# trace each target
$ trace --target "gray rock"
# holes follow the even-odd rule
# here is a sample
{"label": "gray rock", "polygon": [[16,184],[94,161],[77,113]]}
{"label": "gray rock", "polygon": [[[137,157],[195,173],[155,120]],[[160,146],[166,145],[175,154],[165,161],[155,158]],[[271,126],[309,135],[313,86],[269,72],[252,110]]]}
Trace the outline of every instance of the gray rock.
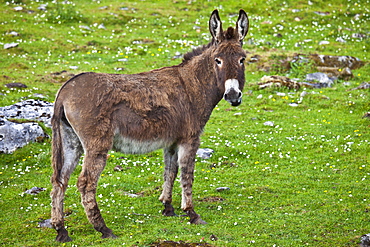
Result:
{"label": "gray rock", "polygon": [[370,233],[368,234],[364,234],[366,235],[361,236],[361,242],[360,246],[363,247],[370,247]]}
{"label": "gray rock", "polygon": [[51,117],[53,114],[53,104],[42,100],[37,100],[32,99],[20,102],[10,106],[0,107],[0,117],[7,119],[11,118],[18,119],[23,119],[40,121],[44,123],[47,127],[51,127]]}
{"label": "gray rock", "polygon": [[42,121],[46,126],[51,127],[51,117],[53,114],[53,104],[45,101],[32,99],[17,103],[10,106],[0,107],[0,152],[5,153],[12,153],[17,149],[26,145],[31,142],[48,137],[48,136],[36,122],[30,122],[20,123],[8,121],[7,119],[25,119],[33,121]]}
{"label": "gray rock", "polygon": [[311,81],[317,81],[319,83],[324,85],[328,87],[332,87],[330,86],[334,83],[325,73],[317,72],[315,73],[311,73],[306,75],[306,80]]}
{"label": "gray rock", "polygon": [[24,84],[20,83],[9,83],[4,85],[8,88],[26,88],[28,87]]}
{"label": "gray rock", "polygon": [[19,43],[13,43],[15,42],[11,43],[8,43],[4,44],[3,48],[4,46],[4,49],[8,49],[12,48],[17,47]]}
{"label": "gray rock", "polygon": [[42,11],[46,11],[47,9],[47,4],[42,4],[37,8]]}
{"label": "gray rock", "polygon": [[273,127],[274,126],[274,122],[270,121],[266,121],[268,122],[264,122],[265,127],[266,126],[270,126]]}
{"label": "gray rock", "polygon": [[325,41],[321,41],[320,40],[319,45],[326,45],[330,44],[330,42],[328,41],[323,40]]}
{"label": "gray rock", "polygon": [[17,149],[26,145],[30,142],[38,139],[47,137],[42,128],[36,123],[17,123],[11,122],[5,119],[0,117],[0,152],[7,153],[12,153]]}
{"label": "gray rock", "polygon": [[218,192],[226,190],[230,190],[230,188],[228,187],[220,187],[216,188],[216,191],[220,191]]}
{"label": "gray rock", "polygon": [[214,150],[213,150],[209,148],[205,148],[203,149],[201,148],[197,150],[197,156],[203,159],[209,159],[212,155],[213,152],[214,154]]}
{"label": "gray rock", "polygon": [[49,228],[53,229],[53,227],[51,223],[51,219],[48,219],[44,220],[38,223],[38,226],[42,228]]}
{"label": "gray rock", "polygon": [[15,31],[9,31],[11,32],[7,33],[7,35],[14,36],[20,36],[18,35],[20,34]]}
{"label": "gray rock", "polygon": [[98,27],[98,29],[106,29],[105,25],[104,24],[100,24]]}
{"label": "gray rock", "polygon": [[27,194],[34,195],[40,194],[39,193],[46,190],[46,188],[36,187],[34,187],[24,192]]}

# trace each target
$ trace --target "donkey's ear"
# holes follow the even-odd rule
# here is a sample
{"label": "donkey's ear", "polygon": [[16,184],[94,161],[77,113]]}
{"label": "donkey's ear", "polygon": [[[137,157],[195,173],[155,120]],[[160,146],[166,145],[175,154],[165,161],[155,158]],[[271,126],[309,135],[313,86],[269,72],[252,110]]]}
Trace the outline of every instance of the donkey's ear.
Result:
{"label": "donkey's ear", "polygon": [[209,22],[209,29],[212,36],[217,42],[220,42],[221,40],[223,30],[222,29],[222,25],[218,12],[218,10],[214,10],[211,15]]}
{"label": "donkey's ear", "polygon": [[248,17],[246,13],[242,8],[239,13],[239,16],[236,25],[236,29],[239,36],[239,41],[242,41],[248,32],[249,28],[249,22]]}

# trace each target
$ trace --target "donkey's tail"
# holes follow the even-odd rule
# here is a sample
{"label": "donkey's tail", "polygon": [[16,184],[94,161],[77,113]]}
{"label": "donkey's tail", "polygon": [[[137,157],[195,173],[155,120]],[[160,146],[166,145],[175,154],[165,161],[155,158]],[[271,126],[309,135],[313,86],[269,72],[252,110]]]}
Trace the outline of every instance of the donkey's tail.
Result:
{"label": "donkey's tail", "polygon": [[61,171],[63,167],[64,161],[63,146],[61,132],[61,122],[64,115],[64,109],[63,105],[60,101],[56,100],[55,103],[54,108],[54,112],[53,116],[51,120],[52,126],[52,162],[53,174],[51,178],[51,182],[54,184],[56,183],[60,185],[62,185],[61,176]]}

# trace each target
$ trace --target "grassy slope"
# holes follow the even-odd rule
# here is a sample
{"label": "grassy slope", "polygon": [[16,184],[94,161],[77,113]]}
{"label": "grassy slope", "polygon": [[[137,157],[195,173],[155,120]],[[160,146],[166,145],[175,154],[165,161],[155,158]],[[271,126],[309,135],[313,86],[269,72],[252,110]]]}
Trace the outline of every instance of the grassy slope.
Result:
{"label": "grassy slope", "polygon": [[[112,152],[98,190],[100,205],[107,223],[120,238],[116,240],[102,240],[87,222],[75,184],[78,170],[71,180],[66,200],[67,222],[74,242],[65,245],[131,245],[144,246],[160,240],[196,242],[206,241],[218,246],[304,246],[356,246],[360,236],[369,232],[369,130],[369,120],[360,118],[369,108],[369,90],[346,91],[368,80],[369,64],[355,71],[350,86],[344,86],[341,81],[332,88],[311,90],[298,107],[288,106],[292,101],[297,102],[301,91],[293,92],[282,89],[271,89],[260,91],[253,84],[267,72],[257,71],[256,65],[250,64],[245,75],[250,85],[246,86],[243,105],[232,109],[224,102],[220,102],[206,128],[202,140],[202,146],[214,149],[215,153],[211,159],[197,162],[194,194],[196,209],[209,224],[202,226],[186,225],[187,218],[165,218],[160,216],[161,206],[157,199],[159,195],[163,168],[161,151],[142,156],[128,156]],[[86,71],[117,73],[132,73],[180,63],[180,59],[172,59],[176,54],[188,52],[194,46],[207,43],[207,24],[210,13],[215,8],[219,9],[225,26],[234,25],[236,16],[229,16],[242,8],[250,15],[251,26],[245,49],[252,53],[268,57],[272,54],[315,53],[334,55],[352,55],[368,61],[369,39],[352,38],[352,33],[369,34],[368,1],[312,1],[312,6],[306,1],[221,1],[217,3],[201,1],[187,3],[179,1],[134,2],[108,1],[75,1],[64,5],[48,1],[33,2],[25,0],[3,3],[0,18],[1,43],[18,42],[18,47],[0,51],[1,76],[0,80],[1,106],[8,105],[41,93],[51,102],[66,73],[58,76],[50,74],[64,70],[75,74]],[[28,145],[11,155],[0,154],[0,243],[5,245],[28,246],[54,246],[54,230],[37,228],[37,222],[50,217],[50,141]],[[9,90],[2,85],[10,82],[21,82],[30,86],[23,90]],[[47,191],[34,196],[22,193],[33,186],[45,187]],[[176,186],[174,200],[175,206],[180,214],[180,189]],[[113,166],[120,164],[125,168],[122,172],[113,172]],[[216,192],[215,187],[230,186],[230,191]],[[129,198],[126,193],[142,193],[143,197]],[[43,2],[48,4],[46,12],[37,9]],[[331,12],[328,16],[316,15],[314,11]],[[323,40],[329,41],[331,45],[321,46],[317,43]],[[6,34],[15,30],[21,36],[13,37]],[[219,238],[215,243],[209,240],[211,233]],[[274,121],[274,127],[263,125],[267,121]],[[337,37],[347,39],[346,43],[336,42]],[[15,6],[23,6],[23,11],[14,11]],[[285,92],[287,96],[277,96],[276,91]],[[102,22],[107,29],[97,29]],[[89,26],[91,30],[87,30],[80,26]],[[279,32],[283,37],[274,37]],[[74,71],[70,66],[79,66]]]}

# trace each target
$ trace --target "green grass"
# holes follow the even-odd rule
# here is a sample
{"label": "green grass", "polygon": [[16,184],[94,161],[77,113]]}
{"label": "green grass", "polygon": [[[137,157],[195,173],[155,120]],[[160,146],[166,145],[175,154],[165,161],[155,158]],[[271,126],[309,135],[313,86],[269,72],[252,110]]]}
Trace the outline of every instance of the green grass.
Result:
{"label": "green grass", "polygon": [[[65,202],[66,224],[74,241],[63,246],[146,246],[163,240],[182,241],[193,243],[207,242],[216,246],[358,246],[361,235],[369,233],[370,206],[369,189],[370,168],[369,159],[369,120],[361,116],[370,109],[369,90],[348,90],[370,80],[369,63],[354,72],[349,86],[340,80],[331,88],[305,89],[308,93],[296,108],[288,103],[299,102],[302,90],[295,91],[279,88],[261,90],[255,85],[263,75],[286,74],[302,77],[304,73],[314,71],[310,64],[305,67],[294,66],[289,72],[279,68],[279,59],[298,53],[306,54],[351,55],[365,61],[369,61],[369,1],[312,1],[312,6],[306,1],[194,1],[190,2],[174,1],[77,1],[69,2],[17,0],[1,2],[0,29],[1,44],[19,42],[18,48],[0,50],[0,105],[4,106],[34,97],[35,93],[44,95],[48,101],[53,101],[58,88],[72,74],[88,71],[115,73],[133,73],[181,63],[173,56],[191,51],[192,47],[208,43],[208,19],[213,9],[218,8],[225,27],[235,24],[236,14],[241,7],[248,13],[251,27],[244,46],[251,56],[257,54],[274,66],[269,72],[263,71],[255,64],[248,64],[246,74],[247,81],[241,106],[232,109],[224,100],[215,109],[202,137],[201,147],[213,148],[215,152],[210,160],[197,159],[194,188],[194,203],[197,211],[208,224],[199,226],[187,224],[187,217],[161,217],[162,206],[158,199],[162,183],[163,164],[161,151],[141,156],[133,156],[112,152],[98,188],[98,201],[107,224],[119,238],[102,240],[86,219],[76,185],[80,165],[71,179]],[[41,143],[32,143],[10,155],[0,154],[0,244],[6,246],[57,246],[54,229],[37,228],[39,221],[50,218],[50,139]],[[177,181],[174,190],[174,206],[180,215],[180,189]],[[35,186],[48,188],[36,196],[24,194],[25,190]],[[11,82],[20,82],[28,85],[26,89],[8,89],[4,85]],[[139,193],[142,197],[130,198],[125,193]],[[216,187],[227,186],[231,190],[217,192]],[[112,169],[119,164],[125,169],[117,173]],[[38,10],[39,4],[47,4],[47,11]],[[320,16],[315,11],[330,12],[330,15]],[[330,41],[329,45],[318,45],[321,40]],[[12,30],[20,33],[15,37],[8,35]],[[218,237],[217,241],[209,240],[212,234]],[[15,6],[22,6],[24,10],[14,11]],[[271,120],[275,126],[263,125]],[[336,41],[341,36],[347,43]],[[278,96],[276,92],[284,92],[286,96]],[[66,71],[59,76],[51,73]],[[354,38],[352,34],[360,34],[361,38]],[[101,23],[107,29],[98,29]]]}

